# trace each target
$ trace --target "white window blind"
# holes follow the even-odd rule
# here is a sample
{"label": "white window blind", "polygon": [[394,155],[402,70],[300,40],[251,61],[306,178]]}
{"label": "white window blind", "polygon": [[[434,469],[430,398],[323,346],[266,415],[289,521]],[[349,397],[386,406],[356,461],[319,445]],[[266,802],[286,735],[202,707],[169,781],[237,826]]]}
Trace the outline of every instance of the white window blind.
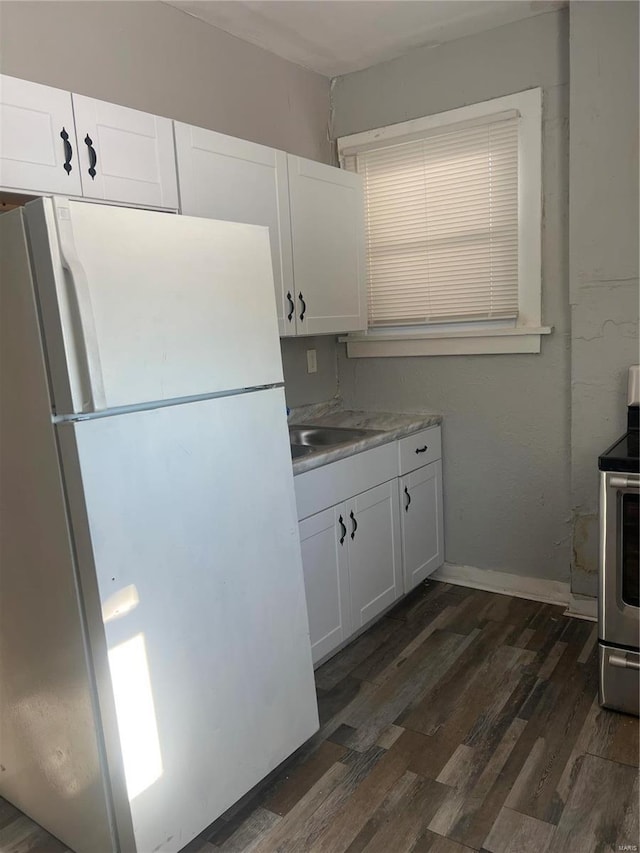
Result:
{"label": "white window blind", "polygon": [[344,165],[362,175],[364,181],[370,327],[518,317],[518,114],[513,111],[478,121],[441,128],[420,139],[378,143],[356,152],[345,151]]}

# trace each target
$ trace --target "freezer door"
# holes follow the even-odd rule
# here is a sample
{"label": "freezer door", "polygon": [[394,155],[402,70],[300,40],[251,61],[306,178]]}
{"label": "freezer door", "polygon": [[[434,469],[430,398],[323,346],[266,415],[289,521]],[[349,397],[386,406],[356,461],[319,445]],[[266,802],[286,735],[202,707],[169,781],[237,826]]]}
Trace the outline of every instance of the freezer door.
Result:
{"label": "freezer door", "polygon": [[[119,783],[117,754],[120,747],[138,853],[178,851],[308,738],[318,726],[300,549],[282,389],[272,389],[59,426],[74,530],[100,694],[115,800]],[[97,615],[89,597],[95,579],[102,615]],[[117,734],[108,731],[113,706],[117,720]]]}
{"label": "freezer door", "polygon": [[56,198],[38,200],[27,206],[27,218],[57,414],[88,412],[278,383],[283,379],[278,333],[268,230],[262,227]]}

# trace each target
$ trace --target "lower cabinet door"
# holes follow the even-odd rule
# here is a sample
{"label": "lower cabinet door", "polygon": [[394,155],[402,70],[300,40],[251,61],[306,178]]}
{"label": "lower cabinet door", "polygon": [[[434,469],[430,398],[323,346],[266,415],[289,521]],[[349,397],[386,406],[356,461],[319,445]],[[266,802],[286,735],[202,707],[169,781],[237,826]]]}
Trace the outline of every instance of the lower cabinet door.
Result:
{"label": "lower cabinet door", "polygon": [[405,593],[410,590],[436,570],[444,561],[442,485],[442,462],[438,460],[398,479],[399,485],[401,512],[402,545]]}
{"label": "lower cabinet door", "polygon": [[369,490],[347,501],[346,505],[349,551],[349,573],[353,630],[359,629],[394,602],[403,592],[401,565],[400,527],[397,488],[397,480],[395,479]]}
{"label": "lower cabinet door", "polygon": [[340,504],[302,520],[299,524],[304,579],[308,613],[313,664],[328,655],[352,634],[349,587],[347,529],[344,504]]}

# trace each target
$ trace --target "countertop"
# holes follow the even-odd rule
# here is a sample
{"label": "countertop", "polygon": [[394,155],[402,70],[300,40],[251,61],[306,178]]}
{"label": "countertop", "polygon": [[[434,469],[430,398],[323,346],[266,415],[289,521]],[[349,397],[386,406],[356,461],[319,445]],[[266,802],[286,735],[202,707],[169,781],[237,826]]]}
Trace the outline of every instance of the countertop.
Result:
{"label": "countertop", "polygon": [[344,427],[377,430],[381,431],[339,446],[330,447],[293,460],[293,471],[295,475],[317,468],[352,455],[396,440],[428,427],[442,424],[442,415],[433,413],[400,413],[355,411],[342,408],[339,403],[333,401],[329,403],[307,406],[292,410],[288,419],[290,425],[305,425]]}

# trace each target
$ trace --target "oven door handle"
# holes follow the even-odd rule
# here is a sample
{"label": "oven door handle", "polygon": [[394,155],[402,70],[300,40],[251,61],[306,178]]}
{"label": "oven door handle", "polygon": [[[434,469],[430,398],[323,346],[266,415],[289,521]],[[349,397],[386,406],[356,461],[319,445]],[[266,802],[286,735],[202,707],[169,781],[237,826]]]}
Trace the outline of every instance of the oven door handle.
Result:
{"label": "oven door handle", "polygon": [[625,668],[636,670],[640,670],[640,660],[631,660],[626,657],[624,657],[617,655],[610,655],[607,662],[614,667]]}
{"label": "oven door handle", "polygon": [[609,481],[609,485],[614,488],[628,489],[640,491],[640,478],[636,477],[630,477],[617,475],[611,477]]}

